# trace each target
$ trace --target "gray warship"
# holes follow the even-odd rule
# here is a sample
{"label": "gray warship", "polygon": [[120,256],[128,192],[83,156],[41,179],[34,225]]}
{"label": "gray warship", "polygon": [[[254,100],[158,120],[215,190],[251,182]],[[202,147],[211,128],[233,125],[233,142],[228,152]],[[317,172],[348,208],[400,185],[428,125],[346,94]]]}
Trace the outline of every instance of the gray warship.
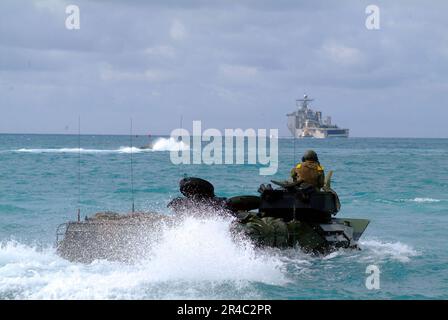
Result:
{"label": "gray warship", "polygon": [[349,129],[340,128],[331,122],[331,117],[328,116],[324,119],[322,119],[322,112],[313,110],[309,107],[309,103],[315,99],[309,99],[306,93],[303,98],[296,100],[296,102],[298,109],[291,113],[287,114],[288,120],[287,125],[294,138],[323,138],[340,137],[347,138],[349,135]]}
{"label": "gray warship", "polygon": [[100,259],[128,262],[150,256],[152,246],[159,241],[165,230],[179,223],[187,216],[199,212],[203,215],[228,215],[233,219],[229,229],[238,241],[244,238],[259,246],[275,247],[279,248],[300,247],[303,251],[318,254],[326,253],[343,248],[358,249],[357,243],[369,223],[367,219],[338,218],[334,217],[340,209],[339,197],[330,186],[331,173],[329,174],[324,187],[319,190],[310,186],[291,181],[272,181],[268,184],[262,184],[258,189],[259,195],[239,195],[229,198],[216,197],[213,185],[209,182],[200,178],[188,177],[181,179],[179,185],[182,196],[173,199],[168,205],[174,214],[162,214],[147,212],[133,212],[126,214],[107,212],[98,213],[81,221],[78,214],[78,221],[72,221],[59,226],[57,232],[57,253],[64,258],[73,261],[87,263]]}

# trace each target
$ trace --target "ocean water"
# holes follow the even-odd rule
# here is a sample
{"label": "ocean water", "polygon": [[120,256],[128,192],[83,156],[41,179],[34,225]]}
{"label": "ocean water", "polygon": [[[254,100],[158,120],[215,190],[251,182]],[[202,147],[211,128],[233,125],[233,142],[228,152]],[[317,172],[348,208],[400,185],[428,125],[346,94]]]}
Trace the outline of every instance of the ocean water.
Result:
{"label": "ocean water", "polygon": [[[150,258],[130,264],[97,260],[88,265],[69,262],[57,256],[54,247],[56,226],[68,220],[75,220],[78,203],[78,137],[67,135],[0,135],[0,299],[413,299],[448,299],[448,139],[393,139],[357,138],[326,140],[300,140],[294,145],[291,139],[279,139],[279,169],[275,176],[259,176],[258,165],[175,165],[171,163],[169,151],[181,147],[169,139],[159,137],[154,151],[133,150],[134,186],[135,205],[138,210],[170,213],[165,204],[178,195],[178,180],[185,175],[202,177],[212,182],[218,195],[255,194],[260,183],[287,177],[297,155],[310,148],[317,151],[326,170],[334,170],[332,187],[340,194],[342,209],[337,216],[370,219],[370,224],[360,241],[361,251],[341,250],[322,257],[306,254],[297,249],[282,250],[256,248],[249,242],[235,242],[228,231],[230,221],[221,217],[190,218],[168,230]],[[131,209],[130,166],[130,142],[127,136],[100,136],[82,135],[81,140],[81,216],[105,210],[127,212]],[[371,291],[366,288],[366,267],[376,264],[380,271],[380,289]],[[145,145],[146,137],[134,138],[135,145]]]}

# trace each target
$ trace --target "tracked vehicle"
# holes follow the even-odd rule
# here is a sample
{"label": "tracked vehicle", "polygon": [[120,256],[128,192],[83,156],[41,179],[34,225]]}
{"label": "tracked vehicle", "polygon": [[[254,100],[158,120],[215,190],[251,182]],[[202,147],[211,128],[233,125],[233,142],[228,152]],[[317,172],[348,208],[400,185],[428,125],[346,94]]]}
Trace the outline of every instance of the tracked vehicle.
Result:
{"label": "tracked vehicle", "polygon": [[82,221],[69,222],[58,227],[57,252],[63,257],[72,261],[89,262],[99,259],[130,261],[150,254],[152,245],[162,236],[164,228],[172,226],[187,216],[199,213],[208,215],[219,214],[234,216],[230,229],[234,235],[242,235],[260,246],[268,246],[282,248],[298,246],[307,252],[324,253],[341,248],[358,248],[357,242],[369,223],[367,219],[337,218],[333,217],[341,209],[337,194],[330,188],[328,179],[325,187],[319,190],[309,185],[288,181],[271,181],[277,187],[262,184],[258,190],[259,196],[244,195],[227,198],[216,197],[213,185],[206,180],[191,177],[180,180],[180,190],[184,197],[175,198],[167,206],[175,212],[171,215],[151,213],[118,214],[109,212],[97,214]]}

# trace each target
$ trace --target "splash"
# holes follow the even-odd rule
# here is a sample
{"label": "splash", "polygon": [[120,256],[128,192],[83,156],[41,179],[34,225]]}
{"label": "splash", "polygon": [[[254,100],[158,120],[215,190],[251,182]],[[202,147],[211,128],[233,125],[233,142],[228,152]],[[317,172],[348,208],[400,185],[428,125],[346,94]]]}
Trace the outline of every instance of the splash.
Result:
{"label": "splash", "polygon": [[238,244],[233,239],[229,229],[229,220],[222,218],[209,219],[187,218],[180,226],[166,232],[162,242],[154,252],[156,258],[150,262],[153,269],[158,270],[160,275],[164,274],[166,277],[174,275],[180,279],[199,280],[242,280],[257,281],[267,283],[277,283],[285,280],[280,272],[282,265],[278,259],[255,249],[250,242],[241,240]]}
{"label": "splash", "polygon": [[127,264],[105,261],[96,261],[87,265],[68,262],[57,256],[53,248],[41,249],[10,241],[0,245],[0,299],[175,299],[206,298],[210,299],[229,298],[262,298],[256,284],[282,285],[287,283],[283,268],[284,264],[279,257],[257,249],[247,241],[235,242],[229,231],[229,219],[208,219],[188,218],[180,224],[165,231],[161,241],[154,248],[150,259],[142,260],[134,264]]}
{"label": "splash", "polygon": [[160,138],[156,140],[153,146],[152,150],[155,151],[176,151],[189,150],[189,145],[186,144],[182,141],[177,141],[173,138],[171,137],[167,139],[165,138]]}

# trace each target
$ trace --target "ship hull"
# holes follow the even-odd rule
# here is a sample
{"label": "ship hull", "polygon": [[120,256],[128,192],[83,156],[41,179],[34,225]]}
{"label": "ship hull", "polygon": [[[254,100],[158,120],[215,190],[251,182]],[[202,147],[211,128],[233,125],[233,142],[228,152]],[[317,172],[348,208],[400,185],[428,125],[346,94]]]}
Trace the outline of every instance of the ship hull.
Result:
{"label": "ship hull", "polygon": [[349,136],[349,129],[336,129],[330,128],[332,129],[324,128],[315,128],[306,130],[295,128],[290,128],[290,131],[293,136],[293,137],[302,139],[303,138],[316,138],[320,139],[329,138],[348,138]]}

